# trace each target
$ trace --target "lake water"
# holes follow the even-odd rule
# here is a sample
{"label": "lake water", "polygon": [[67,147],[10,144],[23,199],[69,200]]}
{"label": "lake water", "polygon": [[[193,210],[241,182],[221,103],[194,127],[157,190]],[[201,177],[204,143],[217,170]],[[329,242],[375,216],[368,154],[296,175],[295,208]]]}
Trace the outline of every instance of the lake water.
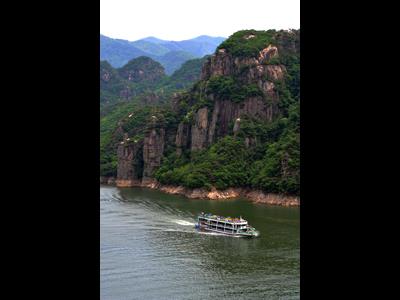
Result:
{"label": "lake water", "polygon": [[[101,300],[134,299],[299,299],[300,289],[300,215],[299,208],[276,207],[252,203],[243,199],[217,201],[190,199],[181,196],[169,195],[153,190],[137,188],[118,189],[114,187],[100,186],[101,220]],[[197,214],[202,211],[232,217],[240,215],[262,234],[256,239],[238,238],[206,233],[199,233],[194,228]]]}

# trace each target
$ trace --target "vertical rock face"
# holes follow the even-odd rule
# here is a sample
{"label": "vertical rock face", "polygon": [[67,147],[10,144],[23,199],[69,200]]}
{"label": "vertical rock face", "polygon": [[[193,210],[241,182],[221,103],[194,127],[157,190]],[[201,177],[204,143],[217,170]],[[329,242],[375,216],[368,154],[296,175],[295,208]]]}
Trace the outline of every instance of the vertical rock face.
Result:
{"label": "vertical rock face", "polygon": [[144,163],[143,178],[142,183],[147,184],[153,180],[153,176],[155,169],[161,165],[161,159],[163,155],[164,149],[165,130],[163,128],[159,129],[152,128],[149,132],[144,139],[143,150],[143,159]]}
{"label": "vertical rock face", "polygon": [[229,75],[233,73],[234,69],[234,61],[230,54],[226,53],[224,49],[220,49],[216,54],[212,55],[208,61],[203,65],[201,76],[201,80],[207,80],[212,76],[225,75]]}
{"label": "vertical rock face", "polygon": [[220,111],[220,102],[216,100],[212,114],[212,116],[208,132],[208,145],[211,145],[215,140],[215,136],[218,119]]}
{"label": "vertical rock face", "polygon": [[181,122],[178,126],[175,142],[176,146],[176,152],[179,157],[181,155],[183,150],[188,148],[189,147],[190,135],[189,137],[190,132],[190,128],[188,124],[182,123]]}
{"label": "vertical rock face", "polygon": [[195,151],[200,150],[206,147],[207,143],[207,139],[208,119],[208,109],[209,108],[205,107],[198,110],[195,116],[195,123],[192,127],[191,134],[192,132],[191,139],[191,151]]}
{"label": "vertical rock face", "polygon": [[[243,84],[248,85],[257,85],[264,96],[250,96],[239,103],[234,102],[228,99],[219,99],[212,94],[208,95],[209,100],[213,102],[213,108],[204,107],[197,110],[194,114],[194,123],[189,128],[182,123],[179,125],[176,136],[177,155],[181,155],[183,149],[190,147],[191,151],[195,151],[203,149],[210,145],[219,137],[238,132],[240,127],[237,119],[244,115],[266,121],[271,122],[279,113],[278,105],[279,99],[276,88],[275,82],[283,80],[286,73],[286,68],[282,65],[274,65],[268,64],[273,58],[278,56],[278,48],[273,45],[268,45],[255,57],[234,57],[224,49],[220,49],[206,61],[202,69],[201,79],[206,81],[215,76],[233,76]],[[248,139],[246,144],[249,146],[254,145],[255,141]],[[190,141],[187,140],[187,135],[190,131]]]}
{"label": "vertical rock face", "polygon": [[259,97],[250,97],[241,103],[237,103],[227,100],[217,100],[215,103],[208,132],[208,145],[215,141],[215,137],[220,137],[232,133],[233,128],[231,126],[237,119],[244,115],[267,121],[272,121],[275,116],[279,113],[277,102],[272,101],[267,105],[263,99]]}
{"label": "vertical rock face", "polygon": [[202,150],[212,144],[218,137],[222,137],[229,134],[238,132],[240,128],[239,124],[234,123],[244,115],[267,121],[272,121],[279,113],[278,104],[277,99],[271,97],[271,102],[267,105],[261,97],[250,97],[241,103],[235,103],[229,100],[215,100],[214,107],[211,112],[207,107],[203,107],[196,112],[194,116],[194,125],[188,125],[181,122],[178,127],[175,140],[175,144],[177,148],[177,154],[180,155],[184,149],[190,149],[192,151]]}
{"label": "vertical rock face", "polygon": [[126,140],[120,143],[117,149],[118,164],[117,171],[117,176],[116,185],[122,187],[133,186],[138,184],[139,180],[137,172],[138,162],[137,155],[139,150],[141,146],[133,143],[127,143]]}
{"label": "vertical rock face", "polygon": [[151,186],[155,183],[154,174],[155,169],[161,165],[161,159],[163,156],[165,140],[165,128],[155,128],[155,122],[153,120],[148,131],[143,140],[132,140],[128,137],[127,133],[123,133],[123,137],[117,149],[117,156],[118,160],[116,185],[120,187],[128,187],[144,185],[145,186]]}
{"label": "vertical rock face", "polygon": [[128,146],[121,144],[120,146],[119,144],[117,151],[118,163],[117,174],[117,178],[123,180],[132,179],[133,177],[134,172],[133,168],[133,164],[132,162],[134,158],[134,151],[133,147]]}
{"label": "vertical rock face", "polygon": [[[258,58],[254,57],[235,58],[223,49],[221,49],[215,54],[211,56],[203,66],[201,76],[201,80],[207,80],[214,76],[226,76],[239,75],[242,79],[247,77],[247,82],[251,83],[263,78],[266,75],[271,75],[274,80],[282,79],[286,68],[282,65],[266,65],[273,58],[279,56],[277,47],[269,45],[267,47],[260,51]],[[274,71],[274,74],[270,73]],[[248,69],[244,72],[242,71]]]}

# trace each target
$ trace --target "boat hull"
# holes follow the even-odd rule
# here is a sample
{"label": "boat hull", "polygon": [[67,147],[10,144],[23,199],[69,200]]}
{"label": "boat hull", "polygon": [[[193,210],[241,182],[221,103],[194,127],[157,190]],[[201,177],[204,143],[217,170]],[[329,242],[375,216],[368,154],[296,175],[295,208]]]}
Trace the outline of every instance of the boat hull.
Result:
{"label": "boat hull", "polygon": [[256,237],[260,234],[256,233],[258,234],[237,233],[231,233],[209,228],[207,227],[205,227],[197,225],[195,226],[198,230],[203,231],[212,232],[222,234],[227,236],[240,237],[248,237],[246,238]]}

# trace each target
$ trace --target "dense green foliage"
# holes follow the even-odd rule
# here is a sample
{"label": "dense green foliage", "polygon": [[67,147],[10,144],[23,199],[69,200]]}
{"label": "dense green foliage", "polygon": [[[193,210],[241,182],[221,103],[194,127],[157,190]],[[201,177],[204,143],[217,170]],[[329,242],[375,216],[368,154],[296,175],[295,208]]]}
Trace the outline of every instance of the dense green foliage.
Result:
{"label": "dense green foliage", "polygon": [[[156,179],[163,184],[180,185],[190,188],[210,188],[224,189],[231,187],[247,187],[264,190],[268,192],[296,195],[300,194],[300,79],[299,30],[281,31],[270,30],[266,31],[244,30],[236,33],[220,45],[219,49],[224,49],[233,56],[242,57],[258,56],[258,52],[270,44],[277,46],[279,55],[264,63],[276,65],[284,65],[286,70],[284,79],[277,81],[270,78],[264,78],[273,82],[277,98],[268,102],[257,84],[248,84],[241,76],[246,77],[246,69],[240,70],[232,76],[214,76],[206,80],[198,81],[203,59],[189,61],[171,76],[164,76],[157,79],[151,90],[167,102],[159,101],[150,106],[142,104],[147,91],[141,91],[128,102],[122,103],[116,102],[101,119],[101,174],[105,176],[116,176],[116,148],[120,139],[117,128],[120,126],[134,140],[141,140],[146,132],[148,124],[170,130],[173,134],[166,141],[162,164],[155,173]],[[216,142],[204,150],[195,152],[185,149],[181,155],[177,157],[174,137],[179,123],[193,124],[193,117],[199,108],[207,106],[212,111],[216,99],[227,100],[240,104],[248,97],[263,97],[265,104],[279,108],[272,120],[259,119],[245,115],[240,115],[240,127],[234,136],[230,129],[230,135],[218,136]],[[186,89],[181,95],[173,112],[167,104],[173,92]],[[127,84],[109,80],[105,90],[113,95],[122,85],[125,89]],[[114,76],[122,75],[108,64],[104,63],[103,67]]]}
{"label": "dense green foliage", "polygon": [[169,184],[183,185],[190,188],[196,188],[205,186],[208,187],[214,186],[221,189],[233,186],[241,186],[245,184],[246,178],[246,151],[242,142],[228,136],[211,146],[209,150],[192,154],[192,160],[181,158],[177,160],[175,153],[166,158],[162,166],[156,174],[156,178],[162,183]]}
{"label": "dense green foliage", "polygon": [[244,85],[239,82],[233,78],[229,76],[218,76],[210,78],[208,82],[207,88],[209,93],[216,95],[219,99],[230,100],[234,102],[240,102],[249,97],[258,96],[262,96],[262,92],[256,84]]}
{"label": "dense green foliage", "polygon": [[[241,123],[241,130],[237,137],[229,136],[222,138],[206,150],[191,154],[187,153],[181,157],[177,158],[175,152],[164,158],[162,166],[155,175],[162,184],[181,185],[190,188],[210,187],[214,186],[219,189],[225,189],[229,187],[250,187],[276,193],[291,194],[299,194],[300,188],[300,176],[299,171],[300,167],[299,112],[297,107],[293,105],[288,118],[279,119],[270,124],[259,122],[245,118]],[[251,137],[258,138],[258,143],[256,147],[245,147],[245,137]]]}
{"label": "dense green foliage", "polygon": [[[201,68],[206,57],[186,61],[181,68],[176,71],[170,76],[165,76],[163,67],[157,62],[147,57],[139,57],[130,61],[123,67],[116,69],[111,66],[107,61],[100,61],[100,100],[101,114],[104,115],[111,111],[116,105],[123,104],[127,102],[133,102],[137,104],[149,104],[148,98],[155,98],[151,103],[157,102],[157,104],[162,103],[173,93],[190,87],[200,78]],[[143,72],[142,76],[139,72]],[[131,81],[129,79],[131,74]]]}
{"label": "dense green foliage", "polygon": [[277,121],[277,125],[281,123],[280,129],[282,133],[271,137],[270,141],[266,143],[266,150],[262,159],[254,162],[251,170],[250,185],[264,190],[290,194],[299,194],[300,188],[300,126],[299,103],[290,106],[288,118],[283,118]]}
{"label": "dense green foliage", "polygon": [[164,67],[159,63],[148,57],[144,56],[140,56],[140,57],[130,60],[127,64],[122,67],[117,69],[117,71],[122,78],[132,83],[149,83],[153,84],[158,82],[165,77]]}
{"label": "dense green foliage", "polygon": [[100,105],[101,109],[112,105],[130,100],[138,95],[148,92],[155,88],[159,81],[165,77],[163,66],[147,57],[139,57],[132,60],[122,68],[115,69],[106,61],[100,61]]}
{"label": "dense green foliage", "polygon": [[194,83],[200,79],[200,75],[203,63],[205,62],[208,56],[204,56],[203,58],[192,59],[187,61],[177,70],[168,78],[163,87],[173,89],[186,89],[191,87]]}
{"label": "dense green foliage", "polygon": [[[236,57],[257,57],[260,51],[270,44],[276,45],[280,49],[279,53],[282,58],[287,56],[287,52],[291,53],[295,52],[299,53],[299,38],[300,40],[299,30],[294,30],[286,31],[282,30],[278,31],[274,30],[261,31],[253,30],[243,30],[234,33],[229,38],[219,45],[217,49],[225,49],[227,52]],[[275,64],[279,63],[279,59],[268,62],[271,64]],[[297,49],[293,49],[293,44],[294,44]],[[284,64],[286,62],[280,62]]]}
{"label": "dense green foliage", "polygon": [[226,51],[234,56],[241,57],[253,57],[257,56],[259,52],[269,44],[274,43],[274,34],[277,32],[274,30],[263,31],[249,30],[243,30],[237,32],[232,35],[226,40],[218,46],[218,49],[225,49]]}

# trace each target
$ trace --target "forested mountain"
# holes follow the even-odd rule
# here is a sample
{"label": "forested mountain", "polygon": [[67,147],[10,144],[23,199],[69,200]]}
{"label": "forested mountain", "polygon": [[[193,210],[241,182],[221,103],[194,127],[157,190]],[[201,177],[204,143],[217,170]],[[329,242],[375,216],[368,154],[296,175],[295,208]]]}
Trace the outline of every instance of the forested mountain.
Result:
{"label": "forested mountain", "polygon": [[107,113],[114,105],[132,102],[138,104],[147,105],[161,103],[175,92],[192,86],[200,77],[202,65],[206,58],[194,59],[186,61],[183,65],[170,76],[167,76],[162,65],[148,57],[141,56],[130,61],[121,68],[114,68],[106,61],[100,61],[100,106],[102,114]]}
{"label": "forested mountain", "polygon": [[153,91],[166,76],[163,68],[161,64],[145,56],[141,56],[130,61],[121,68],[115,69],[106,61],[100,61],[100,104],[101,108],[120,102],[125,102],[135,97],[144,93]]}
{"label": "forested mountain", "polygon": [[169,77],[166,81],[163,86],[167,89],[172,90],[181,89],[185,89],[191,87],[194,83],[200,79],[201,72],[202,66],[208,57],[207,55],[202,58],[192,59],[187,61]]}
{"label": "forested mountain", "polygon": [[[163,184],[190,188],[225,189],[231,187],[243,187],[263,190],[268,192],[292,195],[299,195],[300,165],[300,125],[300,34],[299,30],[281,31],[271,30],[266,31],[244,30],[234,34],[217,47],[215,53],[202,61],[193,61],[184,65],[170,77],[159,77],[165,88],[166,79],[188,90],[178,93],[171,93],[163,103],[147,105],[138,105],[131,102],[112,111],[101,120],[101,176],[115,176],[118,186],[151,185]],[[192,86],[183,85],[184,78],[196,78],[191,71],[202,62],[201,78]],[[104,69],[111,67],[104,63]]]}

